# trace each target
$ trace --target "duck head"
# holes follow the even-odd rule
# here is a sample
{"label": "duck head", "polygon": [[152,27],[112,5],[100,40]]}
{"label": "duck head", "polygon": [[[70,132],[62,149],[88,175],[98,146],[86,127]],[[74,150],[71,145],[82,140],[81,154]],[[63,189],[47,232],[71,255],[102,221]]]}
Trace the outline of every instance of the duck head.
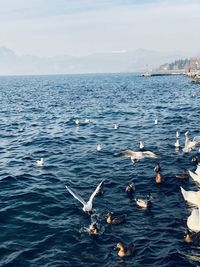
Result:
{"label": "duck head", "polygon": [[192,240],[190,231],[187,229],[185,232],[184,238],[185,242],[190,243],[194,242]]}
{"label": "duck head", "polygon": [[116,246],[117,248],[121,250],[122,249],[123,251],[124,247],[123,244],[120,242],[118,242]]}

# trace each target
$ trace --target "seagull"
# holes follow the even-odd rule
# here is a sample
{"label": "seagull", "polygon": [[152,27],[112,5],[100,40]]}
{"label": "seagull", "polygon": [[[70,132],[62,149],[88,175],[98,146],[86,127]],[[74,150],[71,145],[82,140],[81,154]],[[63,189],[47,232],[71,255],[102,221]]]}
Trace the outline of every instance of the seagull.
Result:
{"label": "seagull", "polygon": [[141,140],[140,143],[139,148],[142,149],[144,148],[144,144]]}
{"label": "seagull", "polygon": [[116,129],[118,129],[119,125],[115,123],[114,125],[113,123],[113,128]]}
{"label": "seagull", "polygon": [[92,209],[92,203],[95,196],[99,191],[104,181],[103,179],[98,186],[97,186],[95,190],[91,195],[88,201],[89,202],[85,202],[82,198],[81,196],[80,196],[71,189],[70,187],[66,186],[65,186],[66,188],[72,196],[80,202],[82,203],[83,207],[83,211],[86,212],[90,212]]}
{"label": "seagull", "polygon": [[189,131],[188,130],[185,134],[185,145],[183,149],[183,153],[184,152],[186,153],[191,151],[196,145],[200,143],[200,136],[197,136],[193,138],[193,141],[190,141],[188,135]]}
{"label": "seagull", "polygon": [[91,122],[90,119],[86,118],[85,118],[84,122],[87,123],[87,124]]}
{"label": "seagull", "polygon": [[80,123],[78,119],[74,120],[74,121],[77,126],[79,126],[79,122]]}
{"label": "seagull", "polygon": [[101,150],[101,146],[102,145],[98,144],[96,146],[97,151],[100,151]]}
{"label": "seagull", "polygon": [[136,160],[139,160],[145,158],[145,157],[150,158],[158,158],[158,156],[152,152],[150,151],[138,151],[127,150],[123,151],[114,155],[119,156],[130,157],[132,162],[135,163]]}
{"label": "seagull", "polygon": [[36,160],[37,167],[38,166],[44,166],[44,158],[39,159],[41,160]]}
{"label": "seagull", "polygon": [[181,187],[181,192],[183,196],[184,199],[189,202],[195,205],[195,206],[199,206],[200,204],[200,191],[188,191],[184,190],[181,186],[180,189]]}
{"label": "seagull", "polygon": [[200,219],[199,208],[197,209],[193,209],[191,215],[188,217],[187,221],[187,225],[190,230],[195,232],[199,232],[200,230]]}

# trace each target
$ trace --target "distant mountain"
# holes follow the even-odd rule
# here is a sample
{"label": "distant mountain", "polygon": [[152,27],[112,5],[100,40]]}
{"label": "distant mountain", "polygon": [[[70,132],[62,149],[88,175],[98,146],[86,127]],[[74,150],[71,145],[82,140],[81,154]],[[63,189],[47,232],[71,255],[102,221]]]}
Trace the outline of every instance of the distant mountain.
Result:
{"label": "distant mountain", "polygon": [[169,53],[165,53],[142,49],[139,49],[132,52],[130,51],[116,51],[108,53],[91,54],[91,55],[79,57],[74,57],[65,55],[56,57],[40,57],[29,55],[20,56],[16,55],[14,51],[5,47],[0,47],[0,75],[10,75],[33,74],[63,74],[86,73],[102,73],[125,72],[141,72],[145,71],[150,70],[166,62],[172,61],[181,57],[181,55],[173,54]]}
{"label": "distant mountain", "polygon": [[168,63],[162,64],[158,69],[157,67],[157,71],[181,71],[199,71],[200,69],[200,55],[199,57],[195,57],[188,59],[182,59],[176,60],[170,63]]}

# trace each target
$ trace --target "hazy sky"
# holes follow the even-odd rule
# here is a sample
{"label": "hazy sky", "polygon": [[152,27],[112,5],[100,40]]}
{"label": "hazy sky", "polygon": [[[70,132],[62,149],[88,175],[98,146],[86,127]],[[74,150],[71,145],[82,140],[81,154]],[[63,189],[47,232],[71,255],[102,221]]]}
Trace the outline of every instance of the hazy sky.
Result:
{"label": "hazy sky", "polygon": [[85,55],[93,53],[129,50],[133,50],[141,48],[163,51],[185,51],[194,53],[200,53],[200,36],[199,32],[200,20],[200,0],[127,0],[5,0],[0,0],[0,46],[5,46],[14,50],[18,55],[29,54],[41,56],[70,55]]}

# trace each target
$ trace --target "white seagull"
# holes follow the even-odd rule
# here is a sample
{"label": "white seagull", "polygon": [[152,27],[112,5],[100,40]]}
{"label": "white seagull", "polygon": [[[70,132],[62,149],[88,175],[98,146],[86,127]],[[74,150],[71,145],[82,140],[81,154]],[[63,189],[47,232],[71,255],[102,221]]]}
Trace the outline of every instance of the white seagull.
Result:
{"label": "white seagull", "polygon": [[37,166],[41,166],[39,167],[44,166],[44,158],[39,159],[41,160],[36,160],[36,161]]}
{"label": "white seagull", "polygon": [[119,156],[130,157],[132,162],[135,163],[136,160],[139,160],[145,158],[158,158],[158,156],[152,152],[150,151],[138,151],[127,150],[120,152],[114,155]]}
{"label": "white seagull", "polygon": [[100,144],[97,144],[96,147],[97,151],[100,151],[102,149]]}
{"label": "white seagull", "polygon": [[86,212],[90,212],[92,209],[92,203],[95,196],[97,194],[101,187],[104,181],[103,179],[98,186],[97,186],[95,190],[92,194],[87,202],[84,201],[83,198],[73,191],[70,187],[66,186],[65,186],[66,188],[72,196],[80,202],[82,203],[83,207],[83,211]]}
{"label": "white seagull", "polygon": [[200,143],[200,136],[197,136],[193,138],[193,141],[190,141],[188,135],[189,131],[188,130],[185,134],[185,145],[183,149],[183,153],[184,152],[186,153],[191,151],[196,145]]}
{"label": "white seagull", "polygon": [[80,122],[77,118],[75,121],[74,119],[74,121],[77,127],[78,125],[79,127]]}
{"label": "white seagull", "polygon": [[200,204],[200,191],[188,191],[184,190],[181,186],[180,189],[181,187],[181,192],[185,200],[193,204],[194,205],[199,206]]}
{"label": "white seagull", "polygon": [[187,221],[187,225],[190,230],[195,232],[199,232],[200,230],[200,217],[199,208],[197,209],[193,209],[191,214],[188,218]]}

